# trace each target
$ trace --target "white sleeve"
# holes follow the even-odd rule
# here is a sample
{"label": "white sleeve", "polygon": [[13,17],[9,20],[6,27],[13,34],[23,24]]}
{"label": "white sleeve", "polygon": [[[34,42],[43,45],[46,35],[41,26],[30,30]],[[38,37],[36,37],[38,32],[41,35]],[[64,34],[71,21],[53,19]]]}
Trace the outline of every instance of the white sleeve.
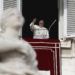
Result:
{"label": "white sleeve", "polygon": [[40,26],[36,25],[32,22],[30,24],[30,29],[32,30],[40,28],[38,27]]}
{"label": "white sleeve", "polygon": [[32,21],[30,24],[30,28],[32,31],[36,28],[34,28],[34,23]]}
{"label": "white sleeve", "polygon": [[35,25],[34,24],[32,21],[30,24],[30,27]]}
{"label": "white sleeve", "polygon": [[50,31],[46,30],[46,38],[49,38],[49,32]]}

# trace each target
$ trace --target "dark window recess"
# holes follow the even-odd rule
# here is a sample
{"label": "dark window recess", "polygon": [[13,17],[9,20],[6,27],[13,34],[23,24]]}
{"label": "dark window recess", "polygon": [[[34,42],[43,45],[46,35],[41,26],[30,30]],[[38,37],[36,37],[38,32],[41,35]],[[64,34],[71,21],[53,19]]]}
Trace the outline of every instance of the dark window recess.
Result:
{"label": "dark window recess", "polygon": [[33,35],[33,34],[30,29],[29,26],[30,23],[33,19],[34,18],[36,17],[37,19],[37,24],[40,19],[44,19],[45,23],[45,27],[48,28],[49,28],[49,27],[54,20],[56,19],[56,22],[52,27],[49,33],[51,38],[58,38],[58,9],[57,6],[58,6],[57,2],[58,4],[57,0],[22,0],[22,11],[23,15],[25,18],[25,23],[23,27],[23,31],[22,32],[23,38],[28,37],[32,37]]}

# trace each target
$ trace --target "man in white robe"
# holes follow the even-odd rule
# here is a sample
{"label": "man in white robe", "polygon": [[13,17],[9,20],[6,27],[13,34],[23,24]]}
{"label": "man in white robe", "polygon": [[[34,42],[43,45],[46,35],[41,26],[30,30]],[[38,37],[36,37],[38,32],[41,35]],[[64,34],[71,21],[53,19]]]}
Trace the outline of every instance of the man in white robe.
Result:
{"label": "man in white robe", "polygon": [[33,32],[33,38],[36,39],[49,39],[49,33],[48,29],[44,27],[44,21],[42,20],[39,21],[39,25],[35,25],[36,19],[32,19],[34,20],[30,23],[30,28]]}

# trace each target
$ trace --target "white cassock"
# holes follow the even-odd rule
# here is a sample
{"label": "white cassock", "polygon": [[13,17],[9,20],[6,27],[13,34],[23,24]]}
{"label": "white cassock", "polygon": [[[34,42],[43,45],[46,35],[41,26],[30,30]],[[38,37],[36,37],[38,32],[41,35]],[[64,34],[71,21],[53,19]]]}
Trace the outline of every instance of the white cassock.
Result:
{"label": "white cassock", "polygon": [[34,34],[33,38],[36,39],[48,39],[49,37],[49,30],[48,32],[47,28],[43,27],[41,27],[38,25],[34,25],[33,21],[30,25],[30,27]]}

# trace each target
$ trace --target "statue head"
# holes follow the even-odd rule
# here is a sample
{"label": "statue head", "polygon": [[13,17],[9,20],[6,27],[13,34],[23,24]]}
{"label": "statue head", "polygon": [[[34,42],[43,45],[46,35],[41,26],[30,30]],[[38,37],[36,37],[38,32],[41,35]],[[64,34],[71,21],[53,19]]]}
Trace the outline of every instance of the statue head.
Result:
{"label": "statue head", "polygon": [[4,26],[6,28],[10,28],[17,29],[22,28],[24,21],[24,19],[22,15],[21,11],[20,11],[16,8],[10,8],[6,9],[3,13],[2,18],[2,26]]}

